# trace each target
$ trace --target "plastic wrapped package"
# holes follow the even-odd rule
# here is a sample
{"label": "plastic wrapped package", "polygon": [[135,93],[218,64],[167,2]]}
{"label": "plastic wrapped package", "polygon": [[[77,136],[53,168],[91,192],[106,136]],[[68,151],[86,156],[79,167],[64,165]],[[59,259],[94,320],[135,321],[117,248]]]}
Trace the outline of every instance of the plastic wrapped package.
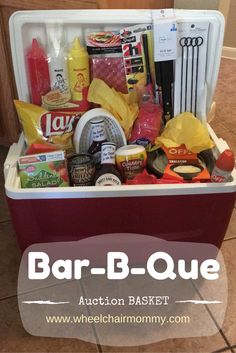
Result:
{"label": "plastic wrapped package", "polygon": [[86,38],[87,48],[90,58],[90,71],[91,79],[96,78],[103,80],[109,87],[113,88],[117,91],[124,93],[127,93],[126,79],[125,74],[121,44],[119,32],[113,31],[106,31],[102,32],[98,32],[88,33]]}

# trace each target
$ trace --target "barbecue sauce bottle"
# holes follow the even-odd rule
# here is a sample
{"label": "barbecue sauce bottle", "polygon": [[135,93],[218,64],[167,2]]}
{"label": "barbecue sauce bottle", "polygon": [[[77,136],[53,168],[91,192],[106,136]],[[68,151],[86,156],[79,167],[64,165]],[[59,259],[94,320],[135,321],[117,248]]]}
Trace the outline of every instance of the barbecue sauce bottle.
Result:
{"label": "barbecue sauce bottle", "polygon": [[94,181],[94,185],[99,186],[108,186],[121,185],[121,176],[119,172],[115,167],[115,156],[116,146],[114,143],[110,142],[104,142],[103,144],[102,142],[101,163],[102,167],[99,169],[95,175]]}
{"label": "barbecue sauce bottle", "polygon": [[88,150],[88,153],[94,156],[94,161],[96,166],[100,164],[101,160],[101,149],[102,143],[107,141],[107,137],[106,132],[104,120],[103,118],[96,118],[98,119],[94,119],[90,122],[90,126],[92,130],[92,135],[93,141],[91,145]]}

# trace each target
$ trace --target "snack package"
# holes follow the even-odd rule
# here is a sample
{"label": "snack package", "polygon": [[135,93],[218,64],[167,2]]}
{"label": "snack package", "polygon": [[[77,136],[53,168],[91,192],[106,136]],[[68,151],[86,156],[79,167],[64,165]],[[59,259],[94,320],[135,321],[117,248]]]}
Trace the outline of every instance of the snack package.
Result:
{"label": "snack package", "polygon": [[[152,82],[154,82],[154,68],[153,53],[152,26],[151,24],[142,24],[123,28],[120,33],[125,71],[127,87],[129,92],[133,90],[142,91],[144,87],[148,82],[148,74],[152,78]],[[145,55],[143,41],[143,34],[147,35],[147,52],[146,57],[149,56],[150,68],[145,59]]]}
{"label": "snack package", "polygon": [[60,149],[65,150],[68,154],[74,151],[72,142],[72,138],[74,131],[76,125],[80,116],[75,112],[58,112],[48,111],[36,105],[31,104],[21,101],[15,100],[14,103],[21,123],[23,127],[24,134],[26,142],[29,147],[33,144],[44,144],[55,147],[56,149]]}
{"label": "snack package", "polygon": [[127,93],[126,81],[123,60],[121,43],[120,36],[118,31],[104,31],[102,32],[96,32],[88,33],[86,38],[87,50],[90,57],[90,69],[91,79],[96,78],[103,80],[109,87],[113,88],[122,93]]}
{"label": "snack package", "polygon": [[21,183],[21,188],[32,188],[55,187],[62,187],[69,186],[68,175],[66,164],[65,155],[64,151],[54,151],[56,152],[44,153],[46,154],[31,155],[20,157],[18,160],[19,172]]}
{"label": "snack package", "polygon": [[210,181],[210,175],[208,171],[204,162],[198,158],[197,154],[192,152],[187,149],[185,145],[180,145],[182,146],[168,148],[164,146],[162,146],[168,160],[168,163],[164,171],[164,178],[175,178],[178,180],[189,182],[206,182]]}

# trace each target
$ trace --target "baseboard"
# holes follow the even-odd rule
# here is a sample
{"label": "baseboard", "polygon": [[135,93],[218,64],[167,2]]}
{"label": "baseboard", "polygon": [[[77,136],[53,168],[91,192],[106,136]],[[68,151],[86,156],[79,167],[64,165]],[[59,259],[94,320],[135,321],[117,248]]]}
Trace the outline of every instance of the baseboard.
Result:
{"label": "baseboard", "polygon": [[232,47],[229,47],[223,46],[222,55],[222,57],[233,59],[236,59],[236,48]]}

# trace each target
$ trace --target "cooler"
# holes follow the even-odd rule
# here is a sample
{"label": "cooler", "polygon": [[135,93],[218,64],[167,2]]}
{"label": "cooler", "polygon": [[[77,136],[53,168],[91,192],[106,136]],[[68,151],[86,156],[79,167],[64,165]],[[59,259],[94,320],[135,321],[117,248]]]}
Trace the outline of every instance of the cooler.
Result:
{"label": "cooler", "polygon": [[[200,183],[149,185],[141,185],[101,186],[33,189],[21,189],[17,168],[17,159],[20,155],[24,147],[24,138],[22,134],[19,141],[11,146],[4,167],[6,196],[19,244],[22,250],[33,243],[77,240],[90,236],[108,233],[137,233],[157,236],[166,240],[172,240],[210,243],[220,247],[229,223],[234,206],[236,194],[236,171],[234,170],[230,181],[226,183]],[[115,29],[134,24],[152,23],[153,10],[64,10],[62,11],[22,11],[14,13],[10,20],[10,36],[14,69],[19,99],[29,102],[29,96],[24,56],[24,49],[29,45],[32,35],[44,37],[44,21],[62,21],[66,27],[69,38],[75,33],[83,37],[87,30],[96,29],[96,30]],[[203,105],[207,115],[211,105],[218,74],[223,40],[224,24],[223,16],[218,11],[197,11],[175,10],[177,22],[197,18],[205,18],[210,22],[206,74],[206,93]],[[208,125],[209,134],[217,146],[213,152],[217,155],[228,147],[225,141],[217,137],[211,127]]]}

